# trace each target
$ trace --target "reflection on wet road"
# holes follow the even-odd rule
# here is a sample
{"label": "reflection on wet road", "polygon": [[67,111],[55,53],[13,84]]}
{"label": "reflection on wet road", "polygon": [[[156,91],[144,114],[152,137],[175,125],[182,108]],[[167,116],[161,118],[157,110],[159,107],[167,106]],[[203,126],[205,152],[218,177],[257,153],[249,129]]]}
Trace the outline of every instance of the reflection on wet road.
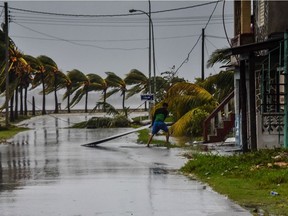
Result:
{"label": "reflection on wet road", "polygon": [[81,215],[85,216],[96,215],[114,216],[124,215],[152,216],[228,215],[251,215],[245,210],[196,181],[190,180],[175,171],[185,163],[185,159],[180,156],[181,150],[177,149],[155,148],[147,148],[143,145],[134,143],[136,139],[136,133],[109,142],[94,148],[81,147],[81,145],[104,137],[123,132],[130,129],[74,129],[68,128],[71,124],[84,120],[86,116],[68,115],[58,115],[54,117],[48,116],[34,118],[24,123],[31,130],[20,133],[8,144],[0,144],[0,216],[7,216],[77,216]]}

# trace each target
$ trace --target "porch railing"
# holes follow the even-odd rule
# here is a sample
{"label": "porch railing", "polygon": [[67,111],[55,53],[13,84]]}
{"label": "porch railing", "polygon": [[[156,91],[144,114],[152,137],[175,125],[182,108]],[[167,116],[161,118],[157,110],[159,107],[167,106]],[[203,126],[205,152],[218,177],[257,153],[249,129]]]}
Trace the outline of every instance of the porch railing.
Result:
{"label": "porch railing", "polygon": [[213,142],[222,141],[225,137],[231,130],[231,125],[233,128],[234,124],[235,117],[234,108],[234,91],[232,91],[219,105],[205,120],[203,124],[203,136],[204,142]]}

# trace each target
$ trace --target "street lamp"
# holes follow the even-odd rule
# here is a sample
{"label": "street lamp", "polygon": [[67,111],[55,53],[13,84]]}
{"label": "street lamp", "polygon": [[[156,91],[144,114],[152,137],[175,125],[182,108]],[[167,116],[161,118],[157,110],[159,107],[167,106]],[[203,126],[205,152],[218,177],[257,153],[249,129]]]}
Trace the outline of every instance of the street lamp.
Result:
{"label": "street lamp", "polygon": [[154,96],[153,100],[155,101],[156,97],[156,76],[155,59],[155,54],[154,37],[154,29],[152,20],[150,14],[142,10],[132,9],[130,9],[129,12],[131,13],[140,12],[146,15],[149,19],[149,94],[151,94],[151,75],[151,34],[152,36],[153,58],[153,65],[154,83]]}

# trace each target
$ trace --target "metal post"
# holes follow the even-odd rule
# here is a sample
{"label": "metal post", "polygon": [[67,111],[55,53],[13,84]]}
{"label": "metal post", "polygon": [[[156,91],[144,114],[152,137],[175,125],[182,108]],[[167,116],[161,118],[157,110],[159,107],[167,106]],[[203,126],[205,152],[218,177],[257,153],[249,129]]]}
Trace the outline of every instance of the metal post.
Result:
{"label": "metal post", "polygon": [[149,4],[149,20],[152,36],[152,44],[153,60],[153,71],[154,81],[153,92],[154,98],[153,96],[154,103],[156,100],[156,69],[155,64],[156,66],[155,57],[155,45],[154,40],[155,42],[154,37],[154,25],[152,21],[151,14],[151,4],[150,0],[148,0]]}
{"label": "metal post", "polygon": [[284,103],[284,148],[288,148],[288,85],[287,87],[288,81],[288,74],[287,67],[288,59],[287,54],[288,56],[287,47],[288,49],[287,42],[288,37],[287,32],[287,30],[284,34],[284,72],[285,80],[284,97],[285,102]]}
{"label": "metal post", "polygon": [[5,33],[5,67],[6,85],[6,89],[5,106],[6,112],[5,119],[6,117],[5,122],[7,128],[9,125],[9,88],[9,51],[9,46],[8,29],[8,3],[6,2],[4,2],[5,14],[5,29],[4,27]]}
{"label": "metal post", "polygon": [[201,61],[202,59],[201,70],[201,74],[202,76],[201,77],[203,81],[205,77],[204,72],[204,52],[205,38],[205,30],[206,29],[202,28],[202,57]]}
{"label": "metal post", "polygon": [[[154,79],[154,99],[155,101],[156,89],[156,70],[155,63],[156,65],[155,58],[155,54],[154,37],[154,29],[152,20],[150,14],[150,0],[149,2],[149,13],[146,12],[142,10],[138,10],[134,9],[129,10],[130,13],[133,13],[138,11],[144,14],[148,17],[149,21],[149,94],[151,95],[152,90],[151,81],[151,68],[152,64],[151,57],[151,38],[152,36],[153,50],[153,61]],[[151,104],[149,101],[149,113],[151,109]]]}
{"label": "metal post", "polygon": [[241,133],[242,149],[244,153],[248,151],[247,134],[247,98],[246,79],[246,64],[245,60],[241,60],[240,63],[240,97],[241,115]]}
{"label": "metal post", "polygon": [[156,68],[155,64],[156,66],[155,57],[155,51],[154,36],[154,27],[151,17],[150,18],[152,33],[152,42],[153,50],[152,48],[153,54],[153,68],[154,84],[154,92],[153,90],[154,97],[154,101],[156,101],[156,90],[157,92],[156,86],[157,82],[156,84]]}
{"label": "metal post", "polygon": [[257,150],[257,135],[256,130],[257,130],[255,122],[256,122],[256,104],[255,99],[256,101],[255,90],[255,57],[253,52],[250,52],[249,55],[249,71],[248,69],[249,75],[249,96],[247,95],[249,97],[250,111],[249,113],[250,121],[249,120],[251,135],[250,133],[251,138],[251,142],[250,144],[252,152]]}

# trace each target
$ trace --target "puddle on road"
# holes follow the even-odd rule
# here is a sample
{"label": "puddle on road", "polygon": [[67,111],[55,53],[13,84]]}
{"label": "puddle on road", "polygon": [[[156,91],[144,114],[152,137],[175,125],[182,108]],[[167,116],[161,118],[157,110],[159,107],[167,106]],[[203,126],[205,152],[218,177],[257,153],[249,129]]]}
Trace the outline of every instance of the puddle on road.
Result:
{"label": "puddle on road", "polygon": [[45,121],[40,118],[26,124],[33,125],[35,129],[18,134],[13,141],[14,144],[0,145],[0,208],[1,216],[44,216],[57,215],[64,216],[77,215],[90,216],[94,215],[115,216],[139,215],[176,216],[181,212],[181,216],[200,215],[233,215],[236,211],[237,215],[250,215],[247,211],[223,197],[212,191],[205,190],[202,184],[196,181],[192,181],[176,172],[183,165],[185,160],[180,157],[178,149],[149,148],[130,142],[136,138],[132,134],[109,143],[92,148],[82,147],[81,144],[88,143],[94,140],[117,133],[117,130],[67,129],[68,120],[65,122],[45,115]]}

